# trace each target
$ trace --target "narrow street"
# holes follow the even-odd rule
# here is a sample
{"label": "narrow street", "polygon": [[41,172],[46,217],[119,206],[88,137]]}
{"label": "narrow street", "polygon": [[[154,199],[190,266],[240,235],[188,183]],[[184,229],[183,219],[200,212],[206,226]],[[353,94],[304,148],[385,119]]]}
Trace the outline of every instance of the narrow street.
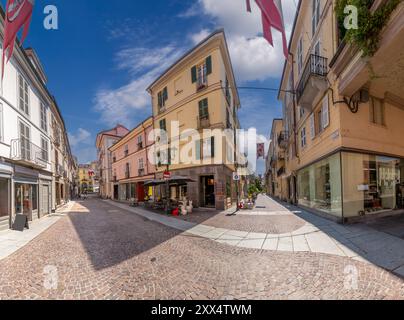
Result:
{"label": "narrow street", "polygon": [[[91,199],[75,204],[70,212],[24,247],[0,262],[0,299],[328,299],[402,299],[404,295],[404,280],[372,264],[337,255],[308,252],[263,250],[243,248],[202,237],[165,226],[136,214],[128,207],[124,209],[98,199]],[[45,289],[46,271],[50,266],[57,271],[57,288]],[[358,271],[357,288],[346,288],[347,266]],[[266,224],[271,224],[271,220],[279,214],[262,210],[266,215],[247,217],[253,220],[257,217],[268,220]],[[274,219],[275,224],[282,223]]]}

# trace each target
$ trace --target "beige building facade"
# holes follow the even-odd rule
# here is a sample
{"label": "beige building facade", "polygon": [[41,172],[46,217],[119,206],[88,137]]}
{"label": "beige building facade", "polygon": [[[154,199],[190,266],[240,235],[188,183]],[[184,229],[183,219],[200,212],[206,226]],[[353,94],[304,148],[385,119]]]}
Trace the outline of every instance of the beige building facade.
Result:
{"label": "beige building facade", "polygon": [[[148,89],[152,98],[154,129],[167,131],[168,139],[156,138],[156,148],[161,148],[156,153],[156,178],[162,178],[165,171],[169,171],[173,175],[178,175],[192,178],[195,182],[189,184],[180,190],[181,197],[185,196],[193,201],[193,206],[210,207],[220,209],[225,209],[235,203],[237,198],[236,185],[233,181],[233,173],[235,169],[233,159],[235,155],[234,140],[234,131],[240,127],[237,115],[240,103],[224,32],[220,30],[211,35],[187,53],[158,78]],[[229,134],[226,139],[223,135],[223,130],[228,130]],[[181,138],[186,132],[189,137]],[[206,132],[206,130],[216,130],[216,132]]]}
{"label": "beige building facade", "polygon": [[[341,37],[344,31],[338,23],[338,18],[335,8],[337,0],[300,1],[289,47],[291,55],[285,66],[279,96],[283,104],[284,128],[288,138],[286,152],[286,174],[289,178],[289,200],[318,213],[343,222],[356,220],[369,216],[389,214],[403,210],[404,178],[404,104],[403,51],[404,29],[404,3],[399,4],[389,18],[381,33],[379,46],[374,55],[365,57],[362,51]],[[386,2],[376,0],[368,10],[374,12],[383,6]]]}

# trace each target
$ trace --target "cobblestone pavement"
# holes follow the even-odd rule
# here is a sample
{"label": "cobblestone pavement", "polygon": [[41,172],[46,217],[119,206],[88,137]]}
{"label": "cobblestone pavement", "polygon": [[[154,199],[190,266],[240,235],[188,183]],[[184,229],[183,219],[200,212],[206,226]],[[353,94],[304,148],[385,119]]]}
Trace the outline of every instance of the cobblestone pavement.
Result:
{"label": "cobblestone pavement", "polygon": [[[0,262],[0,299],[184,299],[404,299],[404,284],[403,280],[377,267],[347,258],[322,254],[277,252],[243,249],[184,234],[98,200],[89,200],[75,206],[68,217],[63,217],[54,225],[20,250]],[[49,278],[57,275],[57,290],[51,289]],[[358,282],[352,281],[358,273]]]}
{"label": "cobblestone pavement", "polygon": [[266,197],[260,196],[257,201],[255,209],[251,211],[249,210],[241,211],[236,215],[228,215],[229,211],[220,212],[212,210],[198,210],[186,216],[180,216],[178,218],[186,221],[209,226],[249,232],[280,234],[296,231],[305,225],[305,221],[285,210],[285,208]]}

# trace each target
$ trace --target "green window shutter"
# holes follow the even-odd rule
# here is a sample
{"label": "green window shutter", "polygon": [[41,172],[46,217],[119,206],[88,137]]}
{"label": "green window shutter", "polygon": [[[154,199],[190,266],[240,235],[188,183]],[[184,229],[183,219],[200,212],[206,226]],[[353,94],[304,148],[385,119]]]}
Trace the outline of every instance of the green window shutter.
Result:
{"label": "green window shutter", "polygon": [[192,83],[195,83],[197,80],[197,69],[195,65],[193,68],[192,66],[191,73]]}
{"label": "green window shutter", "polygon": [[201,160],[201,142],[202,141],[198,140],[196,141],[195,142],[195,149],[196,153],[195,156],[195,160]]}
{"label": "green window shutter", "polygon": [[212,72],[212,57],[210,56],[206,58],[206,65],[207,75],[211,74]]}
{"label": "green window shutter", "polygon": [[162,95],[160,91],[158,94],[158,107],[161,108],[162,106]]}
{"label": "green window shutter", "polygon": [[215,156],[215,138],[213,135],[211,138],[211,157],[214,158]]}
{"label": "green window shutter", "polygon": [[166,86],[163,91],[163,99],[164,101],[168,100],[168,90]]}
{"label": "green window shutter", "polygon": [[200,119],[203,115],[203,100],[199,101],[199,113]]}

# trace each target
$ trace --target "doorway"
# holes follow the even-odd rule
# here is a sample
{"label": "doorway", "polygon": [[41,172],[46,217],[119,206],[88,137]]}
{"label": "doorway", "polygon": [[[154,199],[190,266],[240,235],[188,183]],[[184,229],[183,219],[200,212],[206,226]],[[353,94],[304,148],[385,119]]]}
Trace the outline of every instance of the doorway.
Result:
{"label": "doorway", "polygon": [[201,204],[202,207],[215,208],[216,204],[215,201],[215,181],[214,176],[204,176],[200,178],[201,180],[201,191],[202,189],[201,195],[202,199]]}
{"label": "doorway", "polygon": [[23,184],[15,183],[15,213],[18,214],[26,215],[29,221],[32,221],[38,218],[38,185]]}
{"label": "doorway", "polygon": [[113,197],[114,195],[114,200],[119,200],[119,187],[118,185],[114,185],[114,192]]}

